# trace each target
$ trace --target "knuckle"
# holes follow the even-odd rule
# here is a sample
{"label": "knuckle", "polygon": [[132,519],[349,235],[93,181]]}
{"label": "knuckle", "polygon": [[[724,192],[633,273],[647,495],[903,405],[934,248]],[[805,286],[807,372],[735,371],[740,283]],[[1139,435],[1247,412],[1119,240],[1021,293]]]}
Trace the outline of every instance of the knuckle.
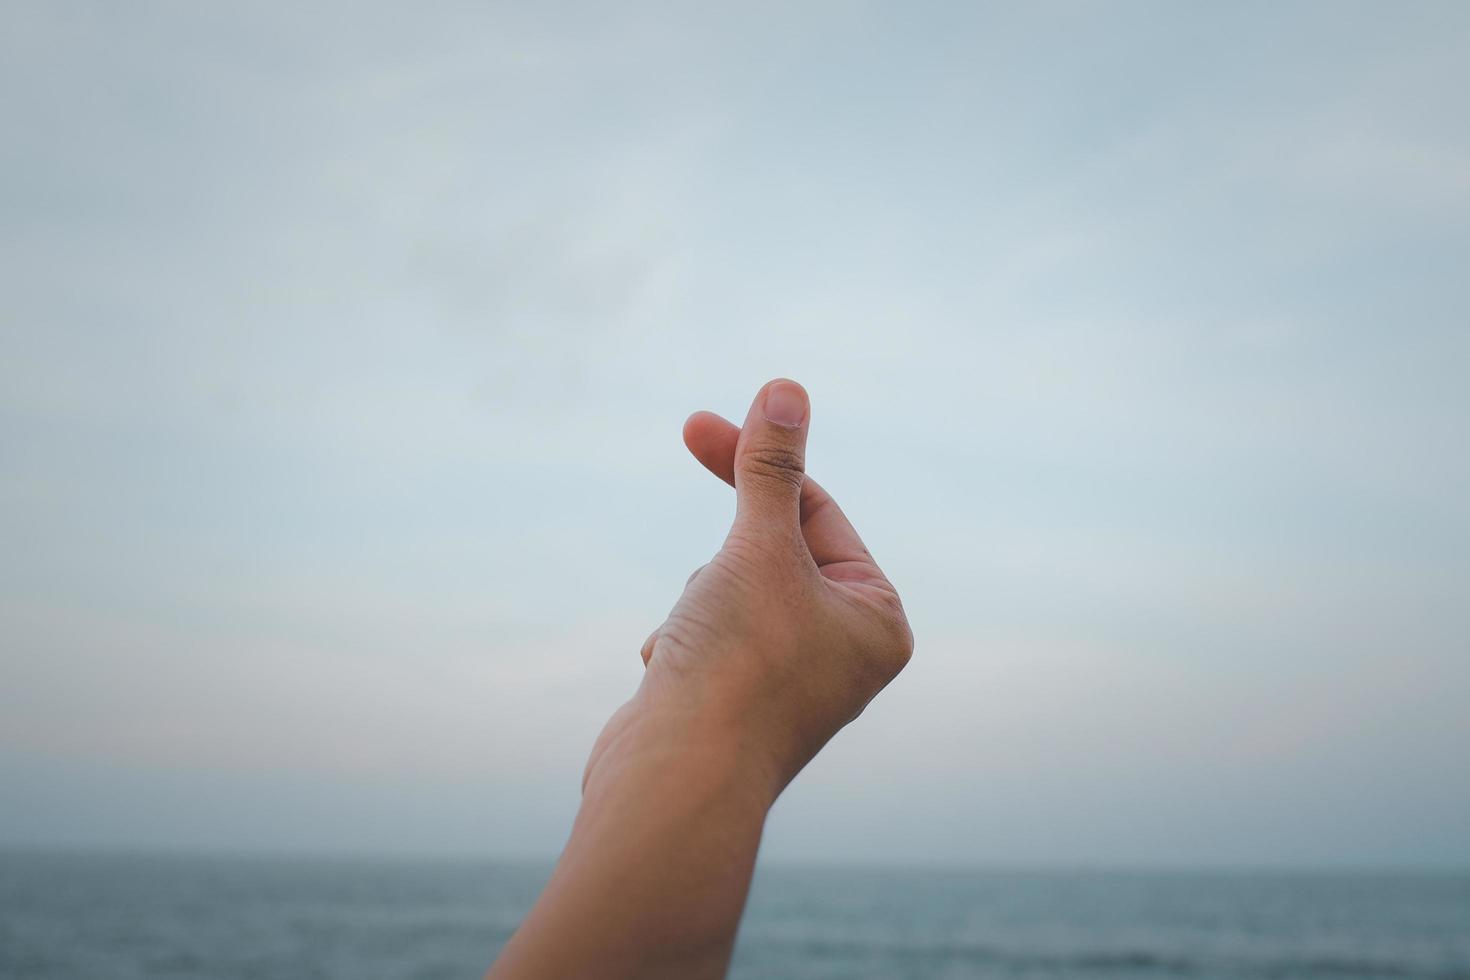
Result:
{"label": "knuckle", "polygon": [[878,598],[881,609],[886,616],[898,623],[906,625],[906,616],[901,597],[890,587],[879,592]]}
{"label": "knuckle", "polygon": [[912,659],[915,644],[913,634],[905,616],[901,612],[887,619],[880,643],[880,659],[892,678],[902,671]]}
{"label": "knuckle", "polygon": [[912,631],[906,622],[901,622],[899,636],[894,648],[894,654],[897,670],[901,671],[912,659],[915,647]]}
{"label": "knuckle", "polygon": [[752,448],[745,453],[742,463],[743,471],[749,476],[760,480],[780,483],[799,487],[804,479],[803,459],[801,453],[793,449],[780,446],[762,446]]}

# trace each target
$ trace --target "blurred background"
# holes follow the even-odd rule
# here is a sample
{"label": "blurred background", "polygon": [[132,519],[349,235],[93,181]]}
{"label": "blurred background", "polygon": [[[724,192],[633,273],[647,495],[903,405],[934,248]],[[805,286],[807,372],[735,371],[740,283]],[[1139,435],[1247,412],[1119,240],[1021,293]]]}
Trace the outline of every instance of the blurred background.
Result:
{"label": "blurred background", "polygon": [[[736,973],[748,976],[1004,975],[1005,961],[882,961],[863,894],[910,910],[908,949],[1045,949],[1022,966],[1061,976],[1095,953],[1106,976],[1194,971],[1148,913],[1117,922],[1097,910],[1199,908],[1191,955],[1240,955],[1222,975],[1263,975],[1470,976],[1470,453],[1470,8],[1463,4],[307,4],[7,3],[0,10],[0,828],[0,962],[13,976],[129,976],[121,959],[82,960],[77,921],[136,940],[140,975],[226,975],[222,961],[142,924],[151,901],[302,895],[305,861],[350,896],[393,896],[414,923],[460,922],[461,961],[418,959],[394,975],[481,970],[526,905],[569,828],[591,739],[640,679],[639,645],[725,535],[734,496],[686,455],[678,431],[694,409],[740,419],[759,384],[781,374],[804,382],[814,401],[809,468],[835,493],[907,600],[918,652],[904,675],[800,777],[773,812]],[[284,975],[373,975],[388,959],[300,963],[353,944],[371,909],[277,948]],[[1319,949],[1294,928],[1256,960],[1206,925],[1240,921],[1221,908],[1308,914]],[[808,913],[858,903],[823,927],[776,903],[804,894]],[[415,881],[458,911],[413,902]]]}

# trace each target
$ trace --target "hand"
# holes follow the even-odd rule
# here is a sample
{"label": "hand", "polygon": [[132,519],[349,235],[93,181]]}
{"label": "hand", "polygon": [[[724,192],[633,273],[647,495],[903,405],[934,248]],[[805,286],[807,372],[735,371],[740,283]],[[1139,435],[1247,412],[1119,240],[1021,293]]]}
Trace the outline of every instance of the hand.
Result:
{"label": "hand", "polygon": [[706,412],[687,421],[684,439],[698,460],[737,489],[736,522],[718,554],[692,576],[675,608],[642,648],[647,671],[636,695],[614,715],[599,738],[585,772],[582,805],[559,863],[539,901],[490,971],[490,979],[545,980],[570,976],[710,980],[725,975],[768,808],[793,776],[903,668],[913,642],[899,598],[831,497],[803,474],[809,407],[805,391],[791,381],[773,381],[760,391],[742,429]]}
{"label": "hand", "polygon": [[912,638],[899,597],[831,496],[804,474],[804,453],[810,414],[807,393],[793,381],[777,380],[760,389],[741,429],[711,413],[699,412],[686,421],[683,438],[698,461],[737,490],[735,522],[718,555],[692,575],[674,609],[641,649],[647,672],[637,695],[613,717],[591,754],[584,785],[628,754],[646,750],[650,739],[739,748],[718,757],[739,759],[769,803],[837,731],[854,718],[911,658]]}

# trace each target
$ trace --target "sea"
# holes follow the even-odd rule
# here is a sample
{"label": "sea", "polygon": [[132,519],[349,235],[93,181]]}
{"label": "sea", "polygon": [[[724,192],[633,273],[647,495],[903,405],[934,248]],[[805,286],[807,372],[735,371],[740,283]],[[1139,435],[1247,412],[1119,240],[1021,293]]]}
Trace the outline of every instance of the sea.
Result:
{"label": "sea", "polygon": [[[1470,980],[1470,874],[1423,874],[966,870],[763,866],[758,870],[729,976],[736,978],[1036,978],[1115,980],[1284,978]],[[171,856],[0,853],[0,978],[10,980],[129,980],[137,978],[210,978],[214,980],[441,980],[480,977],[534,900],[550,867],[473,861]]]}

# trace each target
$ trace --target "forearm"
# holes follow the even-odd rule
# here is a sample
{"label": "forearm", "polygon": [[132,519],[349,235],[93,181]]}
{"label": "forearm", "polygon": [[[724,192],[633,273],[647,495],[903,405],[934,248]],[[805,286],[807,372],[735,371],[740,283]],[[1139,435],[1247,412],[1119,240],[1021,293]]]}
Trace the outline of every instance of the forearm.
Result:
{"label": "forearm", "polygon": [[735,739],[692,722],[630,706],[608,729],[589,768],[582,804],[569,841],[541,898],[490,973],[491,980],[582,976],[716,978],[724,975],[747,893],[765,816],[775,794],[772,781]]}

